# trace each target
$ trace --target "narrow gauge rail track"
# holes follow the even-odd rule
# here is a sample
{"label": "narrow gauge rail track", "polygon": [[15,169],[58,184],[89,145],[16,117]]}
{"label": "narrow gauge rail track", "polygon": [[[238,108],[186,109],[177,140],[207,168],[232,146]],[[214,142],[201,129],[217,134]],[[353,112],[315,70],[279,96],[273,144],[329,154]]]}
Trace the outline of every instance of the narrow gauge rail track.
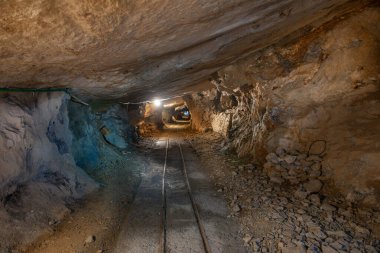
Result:
{"label": "narrow gauge rail track", "polygon": [[[171,251],[168,248],[168,239],[167,235],[168,231],[168,209],[167,186],[168,184],[166,180],[167,174],[168,157],[169,149],[169,139],[166,140],[165,159],[163,168],[162,183],[162,218],[162,230],[160,248],[159,252],[167,253]],[[181,174],[183,178],[182,179],[186,185],[187,194],[190,200],[193,213],[194,214],[199,233],[202,240],[203,248],[205,253],[212,253],[210,247],[202,221],[198,210],[197,205],[193,196],[188,176],[187,170],[181,144],[177,142],[177,146],[181,157],[182,167]],[[176,170],[181,170],[177,166]]]}
{"label": "narrow gauge rail track", "polygon": [[244,246],[239,234],[239,225],[232,219],[225,218],[229,215],[228,207],[221,195],[217,194],[204,169],[200,163],[198,156],[194,153],[195,149],[191,142],[187,142],[182,139],[174,139],[165,137],[153,142],[150,149],[146,154],[146,166],[142,173],[142,179],[133,202],[129,209],[128,214],[119,234],[113,253],[123,253],[127,252],[136,253],[199,253],[222,252],[244,253],[249,252]]}

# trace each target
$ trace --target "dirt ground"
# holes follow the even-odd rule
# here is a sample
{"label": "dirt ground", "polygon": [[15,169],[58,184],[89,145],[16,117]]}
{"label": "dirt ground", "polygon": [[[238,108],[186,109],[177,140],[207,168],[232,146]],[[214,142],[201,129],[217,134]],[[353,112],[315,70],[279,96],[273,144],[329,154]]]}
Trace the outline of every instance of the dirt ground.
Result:
{"label": "dirt ground", "polygon": [[[101,188],[83,200],[75,203],[71,208],[72,212],[62,221],[58,224],[52,224],[52,231],[41,238],[27,249],[28,253],[47,252],[77,253],[102,252],[122,252],[130,246],[136,245],[135,249],[141,246],[141,242],[145,240],[150,249],[157,249],[159,241],[153,243],[152,238],[160,238],[161,227],[154,228],[153,224],[161,225],[161,197],[160,178],[163,162],[164,148],[153,148],[157,144],[159,139],[164,140],[169,138],[173,141],[172,145],[177,146],[176,141],[187,139],[194,135],[190,132],[164,131],[152,137],[141,140],[133,152],[126,154],[127,160],[121,161],[107,162],[107,169],[97,171],[92,176],[101,184]],[[195,185],[194,198],[199,200],[199,207],[205,222],[205,227],[212,246],[217,249],[228,248],[226,252],[230,252],[234,248],[239,249],[239,252],[245,252],[239,231],[238,225],[234,219],[226,219],[229,214],[228,208],[221,194],[216,192],[213,188],[213,183],[208,180],[209,175],[202,175],[203,180],[199,178],[202,173],[199,160],[188,145],[184,149],[185,160],[189,160],[188,165],[191,171],[189,175],[191,184]],[[169,165],[178,158],[178,154],[170,152],[168,166],[169,213],[172,213],[180,217],[169,218],[169,228],[174,221],[183,222],[182,198],[170,205],[171,196],[177,196],[180,189],[176,188],[184,183],[177,183],[183,179],[171,179],[170,173],[178,174],[175,168],[180,167],[176,161],[176,166]],[[194,225],[193,230],[196,231],[196,224],[192,218],[191,226],[180,227],[176,225],[168,231],[168,247],[175,249],[183,248],[189,244],[189,240],[183,240],[182,244],[177,240],[171,240]],[[131,227],[135,226],[134,221],[139,221],[139,231],[143,233],[143,239],[135,241],[137,230],[131,231]],[[148,194],[144,189],[157,191],[157,204],[155,208],[152,201],[153,195]],[[143,217],[144,210],[150,210],[151,222],[146,226],[147,219]],[[153,181],[157,181],[158,188],[154,189]],[[148,230],[141,231],[141,227],[146,227]],[[145,197],[149,200],[144,204]],[[187,204],[187,209],[192,209]],[[128,247],[124,247],[127,242]]]}
{"label": "dirt ground", "polygon": [[[72,207],[73,212],[60,224],[54,225],[54,232],[42,238],[26,252],[112,252],[116,247],[119,235],[128,223],[125,219],[133,206],[134,198],[141,180],[141,172],[147,169],[149,157],[152,145],[160,138],[187,139],[196,151],[195,157],[191,158],[201,164],[202,172],[208,177],[211,187],[208,191],[213,196],[218,195],[227,202],[226,219],[236,219],[240,225],[240,229],[236,234],[252,252],[365,252],[374,253],[380,250],[380,225],[379,213],[374,210],[361,209],[354,206],[347,206],[339,196],[328,199],[322,196],[318,196],[319,203],[297,197],[296,190],[293,186],[282,186],[272,183],[264,173],[261,167],[246,159],[241,159],[223,149],[223,139],[216,134],[210,133],[196,135],[190,132],[162,132],[142,140],[139,144],[139,152],[127,154],[129,160],[127,164],[115,164],[107,170],[101,171],[95,177],[104,184],[100,190]],[[200,173],[194,173],[195,179]]]}
{"label": "dirt ground", "polygon": [[378,210],[366,209],[356,206],[348,205],[344,198],[338,194],[334,197],[328,197],[317,194],[307,199],[303,196],[297,196],[297,186],[287,185],[281,185],[271,182],[264,172],[261,166],[254,164],[248,159],[240,159],[223,148],[223,139],[218,134],[193,135],[192,142],[197,151],[199,157],[215,184],[215,189],[223,194],[229,204],[231,216],[237,217],[242,228],[243,239],[253,252],[369,252],[374,253],[380,251],[380,216]]}
{"label": "dirt ground", "polygon": [[31,253],[60,253],[73,252],[77,253],[96,252],[109,252],[113,247],[120,229],[121,221],[123,221],[127,213],[128,208],[133,201],[135,193],[140,181],[140,172],[143,168],[144,164],[143,160],[135,153],[126,154],[126,160],[104,162],[104,170],[98,170],[92,175],[101,185],[100,189],[89,196],[84,200],[75,203],[71,208],[72,212],[59,224],[52,225],[52,232],[44,236],[31,246],[26,252]]}

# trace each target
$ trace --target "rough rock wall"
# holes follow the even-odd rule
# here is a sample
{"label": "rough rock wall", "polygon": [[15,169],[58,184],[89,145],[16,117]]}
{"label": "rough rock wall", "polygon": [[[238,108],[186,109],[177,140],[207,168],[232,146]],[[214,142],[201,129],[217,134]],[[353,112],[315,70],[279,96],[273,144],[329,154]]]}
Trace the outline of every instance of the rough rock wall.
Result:
{"label": "rough rock wall", "polygon": [[118,152],[127,148],[130,142],[134,140],[135,136],[134,128],[129,123],[129,119],[127,109],[120,105],[106,106],[100,106],[100,110],[74,103],[70,103],[69,107],[70,127],[74,138],[72,144],[72,153],[76,163],[80,167],[85,169],[90,172],[101,167],[100,164],[104,161],[122,159]]}
{"label": "rough rock wall", "polygon": [[192,94],[184,96],[184,99],[191,113],[192,119],[191,125],[192,129],[197,131],[204,132],[212,128],[210,118],[215,110],[215,100],[217,92],[216,88],[211,90]]}
{"label": "rough rock wall", "polygon": [[138,122],[137,124],[138,130],[139,135],[144,136],[151,136],[156,133],[160,130],[163,128],[162,115],[163,108],[161,107],[156,108],[153,104],[149,103],[147,103],[140,106],[139,107],[139,112],[134,115]]}
{"label": "rough rock wall", "polygon": [[71,148],[72,136],[68,126],[69,122],[67,112],[68,97],[62,93],[1,93],[0,98],[0,194],[1,203],[0,208],[0,252],[7,252],[7,248],[32,241],[44,231],[48,231],[50,225],[60,220],[69,210],[67,206],[71,199],[80,197],[94,190],[98,186],[84,171],[77,167],[71,154]]}
{"label": "rough rock wall", "polygon": [[[380,173],[379,169],[380,159],[380,96],[379,81],[380,49],[379,45],[380,35],[379,28],[380,20],[379,9],[375,7],[356,14],[334,26],[330,24],[291,44],[273,46],[221,70],[215,82],[219,90],[234,96],[239,103],[222,111],[232,116],[232,123],[228,132],[229,146],[241,156],[252,156],[255,160],[264,163],[273,156],[265,158],[268,153],[274,152],[279,148],[292,155],[310,154],[310,147],[322,156],[322,174],[317,178],[323,182],[326,195],[336,189],[345,195],[348,201],[361,203],[374,206],[380,199]],[[214,106],[207,109],[217,113],[218,109]]]}
{"label": "rough rock wall", "polygon": [[[203,132],[211,130],[220,134],[224,136],[224,137],[228,137],[229,131],[231,127],[232,121],[231,112],[231,108],[234,108],[238,103],[237,99],[234,94],[230,94],[217,88],[197,93],[190,94],[183,97],[187,104],[192,114],[192,120],[191,125],[192,129],[198,131]],[[218,86],[217,82],[213,81],[211,82],[215,85]]]}
{"label": "rough rock wall", "polygon": [[307,31],[367,1],[329,0],[302,1],[298,0],[275,1],[261,0],[220,0],[216,1],[194,0],[161,0],[157,1],[145,0],[132,1],[118,0],[107,1],[91,0],[20,0],[18,1],[0,1],[0,86],[35,87],[71,87],[102,98],[118,98],[122,97],[142,101],[158,94],[162,97],[168,97],[174,93],[181,94],[189,83],[203,79],[224,65],[247,53],[267,46],[298,30]]}

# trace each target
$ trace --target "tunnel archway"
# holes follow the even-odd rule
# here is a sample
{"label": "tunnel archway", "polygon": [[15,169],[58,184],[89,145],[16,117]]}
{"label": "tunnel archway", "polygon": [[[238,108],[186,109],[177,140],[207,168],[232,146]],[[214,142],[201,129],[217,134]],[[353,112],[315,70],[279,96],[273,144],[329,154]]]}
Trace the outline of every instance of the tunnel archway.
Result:
{"label": "tunnel archway", "polygon": [[164,129],[185,129],[190,127],[191,123],[191,113],[186,103],[182,102],[183,103],[172,103],[164,104],[162,110],[161,117]]}

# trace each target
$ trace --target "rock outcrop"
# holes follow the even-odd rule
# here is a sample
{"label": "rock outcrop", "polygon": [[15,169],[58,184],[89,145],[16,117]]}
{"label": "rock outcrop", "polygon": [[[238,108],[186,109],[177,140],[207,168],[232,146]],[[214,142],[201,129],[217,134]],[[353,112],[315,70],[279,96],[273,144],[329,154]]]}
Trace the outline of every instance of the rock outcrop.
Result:
{"label": "rock outcrop", "polygon": [[296,36],[304,34],[323,23],[368,1],[331,0],[305,1],[261,1],[241,0],[212,2],[200,0],[174,1],[167,0],[153,1],[147,0],[131,1],[118,0],[110,1],[84,0],[39,0],[33,1],[23,0],[21,1],[1,1],[0,6],[0,87],[68,87],[88,98],[123,98],[133,100],[151,99],[158,94],[162,97],[169,97],[184,92],[191,83],[206,79],[209,75],[232,61],[271,44],[297,31]]}
{"label": "rock outcrop", "polygon": [[135,134],[134,127],[129,124],[128,111],[121,105],[95,105],[96,108],[87,107],[76,103],[70,103],[68,111],[70,120],[69,126],[73,136],[72,147],[72,153],[76,163],[80,167],[90,171],[99,168],[102,161],[114,159],[122,159],[118,157],[117,152],[126,149],[131,141],[135,139]]}
{"label": "rock outcrop", "polygon": [[[219,149],[224,139],[212,133],[195,137],[192,142],[196,149],[200,160],[205,164],[204,169],[208,171],[213,170],[215,186],[219,193],[224,195],[230,207],[230,216],[238,218],[242,226],[241,233],[242,239],[253,252],[325,253],[336,252],[378,253],[380,249],[380,220],[379,211],[360,205],[353,205],[345,200],[344,196],[326,196],[322,193],[311,193],[319,190],[321,182],[317,180],[311,180],[303,184],[300,188],[296,185],[278,183],[268,179],[267,175],[260,167],[250,163],[246,163],[244,159],[240,159],[233,155],[225,156]],[[267,157],[277,163],[284,158],[289,162],[303,159],[301,155],[298,159],[291,158],[284,150],[277,150],[276,154],[272,154]],[[210,148],[215,151],[210,153]]]}
{"label": "rock outcrop", "polygon": [[88,176],[81,168],[77,167],[71,153],[72,135],[69,129],[69,122],[67,110],[68,96],[62,93],[18,93],[14,94],[2,93],[0,97],[0,113],[1,117],[0,128],[0,198],[1,202],[0,209],[0,250],[4,252],[16,245],[21,246],[34,240],[43,233],[50,230],[50,226],[60,221],[71,210],[67,207],[73,200],[81,197],[97,188],[97,183]]}
{"label": "rock outcrop", "polygon": [[[380,177],[378,166],[380,161],[379,136],[378,126],[380,125],[379,58],[374,56],[379,54],[379,25],[380,17],[378,8],[369,8],[340,22],[336,25],[329,24],[330,29],[321,28],[308,36],[289,44],[279,44],[264,50],[219,71],[219,77],[214,79],[216,90],[192,95],[188,104],[193,105],[192,112],[200,111],[199,115],[209,115],[203,124],[212,126],[213,115],[222,113],[230,115],[232,119],[228,132],[228,148],[237,152],[238,156],[250,156],[262,164],[268,162],[266,168],[273,181],[303,183],[311,177],[324,181],[323,191],[342,192],[348,201],[365,205],[376,206],[380,198]],[[236,105],[221,102],[222,93],[232,96],[238,101]],[[317,157],[318,161],[309,164],[311,157]],[[276,153],[281,148],[283,153]],[[220,94],[218,98],[212,94]]]}

